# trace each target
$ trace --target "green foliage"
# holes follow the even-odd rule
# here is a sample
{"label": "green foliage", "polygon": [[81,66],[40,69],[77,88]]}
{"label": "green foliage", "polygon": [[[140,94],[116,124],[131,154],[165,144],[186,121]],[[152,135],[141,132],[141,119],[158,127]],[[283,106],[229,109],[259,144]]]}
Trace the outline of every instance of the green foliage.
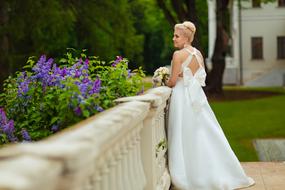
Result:
{"label": "green foliage", "polygon": [[156,68],[162,66],[169,65],[173,49],[172,40],[173,32],[172,28],[164,17],[163,13],[156,4],[156,2],[152,0],[135,0],[131,1],[132,12],[134,16],[135,27],[136,27],[138,33],[144,35],[144,49],[143,53],[144,61],[144,68],[148,74],[152,75]]}
{"label": "green foliage", "polygon": [[[34,1],[30,0],[25,1],[13,0],[2,0],[0,5],[5,5],[0,11],[0,15],[3,14],[6,19],[1,22],[0,35],[0,49],[1,53],[0,62],[1,65],[0,78],[4,75],[10,74],[22,67],[25,60],[32,55],[45,54],[53,57],[57,57],[63,54],[66,47],[73,47],[77,49],[88,49],[89,52],[93,52],[98,55],[103,59],[109,60],[117,55],[122,55],[132,60],[136,60],[136,62],[130,62],[130,68],[136,68],[144,63],[142,54],[144,37],[140,34],[137,34],[135,27],[130,5],[127,0],[112,0],[108,1],[102,0],[94,1],[80,0],[76,1],[70,0],[51,0],[47,1],[41,0]],[[1,48],[3,43],[9,44],[3,51]]]}
{"label": "green foliage", "polygon": [[[16,73],[15,77],[9,77],[5,82],[4,87],[4,91],[0,96],[0,107],[5,109],[8,119],[14,120],[15,129],[14,134],[18,140],[23,139],[22,134],[23,129],[27,130],[32,140],[39,140],[50,135],[59,130],[69,126],[83,119],[109,108],[113,106],[116,98],[127,96],[131,96],[139,94],[143,88],[142,78],[144,74],[141,68],[136,69],[132,71],[128,68],[128,60],[119,56],[115,61],[107,62],[101,61],[95,56],[87,56],[84,52],[78,53],[70,50],[65,57],[56,59],[60,62],[55,64],[51,59],[46,60],[44,55],[36,62],[34,58],[30,58],[24,67],[25,71]],[[4,126],[7,122],[0,116],[0,143],[7,143],[7,136],[12,134],[4,134]]]}
{"label": "green foliage", "polygon": [[123,55],[127,57],[131,60],[137,60],[138,64],[141,65],[143,60],[141,54],[142,52],[143,36],[136,34],[136,30],[134,26],[133,16],[131,12],[131,8],[127,0],[111,0],[107,1],[103,0],[93,1],[81,0],[66,4],[68,6],[73,6],[78,19],[76,23],[76,29],[75,29],[77,36],[76,46],[79,48],[87,48],[90,52],[94,52],[105,60],[116,55]]}
{"label": "green foliage", "polygon": [[36,54],[44,52],[51,53],[58,52],[68,46],[70,39],[70,32],[71,34],[76,20],[75,16],[71,9],[62,9],[60,1],[58,0],[43,1],[43,0],[34,1],[30,0],[24,1],[12,0],[8,0],[9,7],[8,22],[3,26],[4,33],[9,33],[9,44],[11,51],[12,56],[15,55],[32,54]]}
{"label": "green foliage", "polygon": [[[72,47],[76,49],[88,49],[88,51],[100,56],[103,60],[109,60],[118,55],[122,55],[129,58],[129,67],[133,69],[141,66],[146,70],[148,74],[152,74],[156,68],[170,64],[170,61],[173,50],[172,38],[173,28],[169,24],[163,13],[154,0],[98,0],[94,1],[84,0],[52,0],[48,1],[40,0],[35,1],[29,0],[24,1],[14,0],[1,0],[0,5],[3,9],[0,8],[0,13],[5,19],[1,19],[0,36],[0,82],[10,74],[20,69],[27,58],[34,55],[45,54],[54,57],[58,57],[64,53],[66,47]],[[207,48],[207,1],[196,1],[198,11],[199,23],[198,29],[201,43],[205,53]]]}
{"label": "green foliage", "polygon": [[164,137],[164,139],[160,139],[162,140],[156,145],[156,154],[155,154],[157,158],[159,153],[159,152],[164,150],[167,149],[167,141]]}
{"label": "green foliage", "polygon": [[206,55],[208,55],[208,8],[207,1],[196,1],[197,13],[197,14],[199,21],[197,28],[197,32],[199,33],[199,40],[201,45],[202,51]]}

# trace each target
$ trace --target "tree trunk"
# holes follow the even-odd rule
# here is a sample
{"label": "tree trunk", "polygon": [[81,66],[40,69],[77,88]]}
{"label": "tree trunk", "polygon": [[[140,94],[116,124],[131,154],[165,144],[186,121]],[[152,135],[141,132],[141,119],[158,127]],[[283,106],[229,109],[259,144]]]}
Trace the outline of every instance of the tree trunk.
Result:
{"label": "tree trunk", "polygon": [[227,25],[226,21],[227,11],[228,0],[216,0],[216,6],[217,6],[216,10],[217,26],[216,28],[217,32],[216,31],[217,36],[216,37],[214,51],[212,59],[211,58],[213,67],[211,71],[208,75],[207,79],[208,83],[205,89],[206,92],[212,94],[222,94],[223,92],[222,86],[224,85],[222,83],[223,79],[223,75],[225,67],[225,58],[227,49],[228,37],[226,31]]}
{"label": "tree trunk", "polygon": [[193,46],[194,46],[201,51],[204,56],[204,52],[202,50],[200,43],[201,40],[199,40],[200,38],[198,26],[199,18],[198,20],[197,14],[195,0],[171,0],[171,2],[172,8],[176,15],[177,19],[172,15],[170,10],[167,8],[165,0],[157,0],[158,5],[162,10],[166,18],[171,26],[173,26],[177,23],[179,22],[181,23],[187,20],[188,20],[194,23],[197,28],[197,31],[193,42]]}
{"label": "tree trunk", "polygon": [[[187,16],[188,20],[189,20],[195,24],[195,26],[198,27],[199,19],[198,19],[196,7],[195,0],[185,0],[185,3],[188,9],[187,14]],[[204,57],[204,52],[202,50],[200,43],[201,39],[200,41],[200,30],[197,28],[197,33],[196,31],[195,37],[193,41],[193,46],[194,46],[202,52],[202,53]]]}
{"label": "tree trunk", "polygon": [[177,22],[173,15],[172,15],[170,10],[168,10],[165,4],[165,1],[163,0],[158,0],[156,1],[158,5],[162,10],[166,18],[171,26],[174,26]]}
{"label": "tree trunk", "polygon": [[9,47],[9,40],[8,35],[4,28],[5,28],[5,26],[8,22],[9,18],[8,13],[8,3],[5,1],[0,1],[0,26],[2,34],[0,37],[0,51],[2,55],[0,57],[0,92],[2,91],[3,81],[7,76],[9,73],[8,57]]}

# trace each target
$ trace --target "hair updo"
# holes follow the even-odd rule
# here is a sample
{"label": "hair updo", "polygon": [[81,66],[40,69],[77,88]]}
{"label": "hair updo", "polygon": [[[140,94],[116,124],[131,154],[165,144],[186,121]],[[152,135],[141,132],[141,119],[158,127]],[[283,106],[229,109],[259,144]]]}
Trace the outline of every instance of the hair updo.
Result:
{"label": "hair updo", "polygon": [[192,43],[192,41],[193,41],[196,30],[196,29],[195,25],[191,22],[189,21],[185,21],[185,22],[177,24],[174,27],[174,29],[182,29],[184,33],[186,36],[187,37],[188,37],[190,43]]}

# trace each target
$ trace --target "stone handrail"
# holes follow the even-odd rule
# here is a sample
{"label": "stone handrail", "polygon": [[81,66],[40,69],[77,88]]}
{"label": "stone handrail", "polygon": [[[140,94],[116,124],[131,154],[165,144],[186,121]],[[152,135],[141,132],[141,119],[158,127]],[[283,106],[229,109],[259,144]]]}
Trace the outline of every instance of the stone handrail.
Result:
{"label": "stone handrail", "polygon": [[11,190],[164,190],[169,189],[170,183],[170,179],[167,167],[166,146],[166,131],[165,129],[168,100],[171,93],[171,89],[167,87],[161,87],[149,90],[146,94],[140,96],[121,98],[116,101],[118,105],[106,111],[91,117],[83,121],[44,140],[38,142],[10,145],[0,150],[0,189]]}

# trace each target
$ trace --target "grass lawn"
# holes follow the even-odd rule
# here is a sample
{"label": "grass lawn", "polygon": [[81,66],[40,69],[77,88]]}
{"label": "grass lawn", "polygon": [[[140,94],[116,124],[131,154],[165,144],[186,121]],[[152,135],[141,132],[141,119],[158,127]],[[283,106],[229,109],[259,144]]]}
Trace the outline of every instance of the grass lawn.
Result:
{"label": "grass lawn", "polygon": [[[231,146],[240,161],[259,161],[252,142],[255,138],[285,138],[285,88],[265,88],[243,87],[225,87],[225,91],[236,90],[255,91],[278,92],[282,94],[261,98],[246,100],[223,101],[209,102]],[[146,83],[145,88],[146,89],[150,88],[152,84]]]}
{"label": "grass lawn", "polygon": [[[259,90],[279,92],[284,92],[279,95],[251,100],[230,101],[224,102],[210,102],[211,106],[216,115],[216,116],[222,127],[226,136],[230,143],[232,148],[238,157],[240,161],[257,161],[258,159],[251,140],[258,138],[285,138],[285,93],[284,89],[280,88],[250,88],[246,90]],[[245,90],[247,88],[242,88]]]}

